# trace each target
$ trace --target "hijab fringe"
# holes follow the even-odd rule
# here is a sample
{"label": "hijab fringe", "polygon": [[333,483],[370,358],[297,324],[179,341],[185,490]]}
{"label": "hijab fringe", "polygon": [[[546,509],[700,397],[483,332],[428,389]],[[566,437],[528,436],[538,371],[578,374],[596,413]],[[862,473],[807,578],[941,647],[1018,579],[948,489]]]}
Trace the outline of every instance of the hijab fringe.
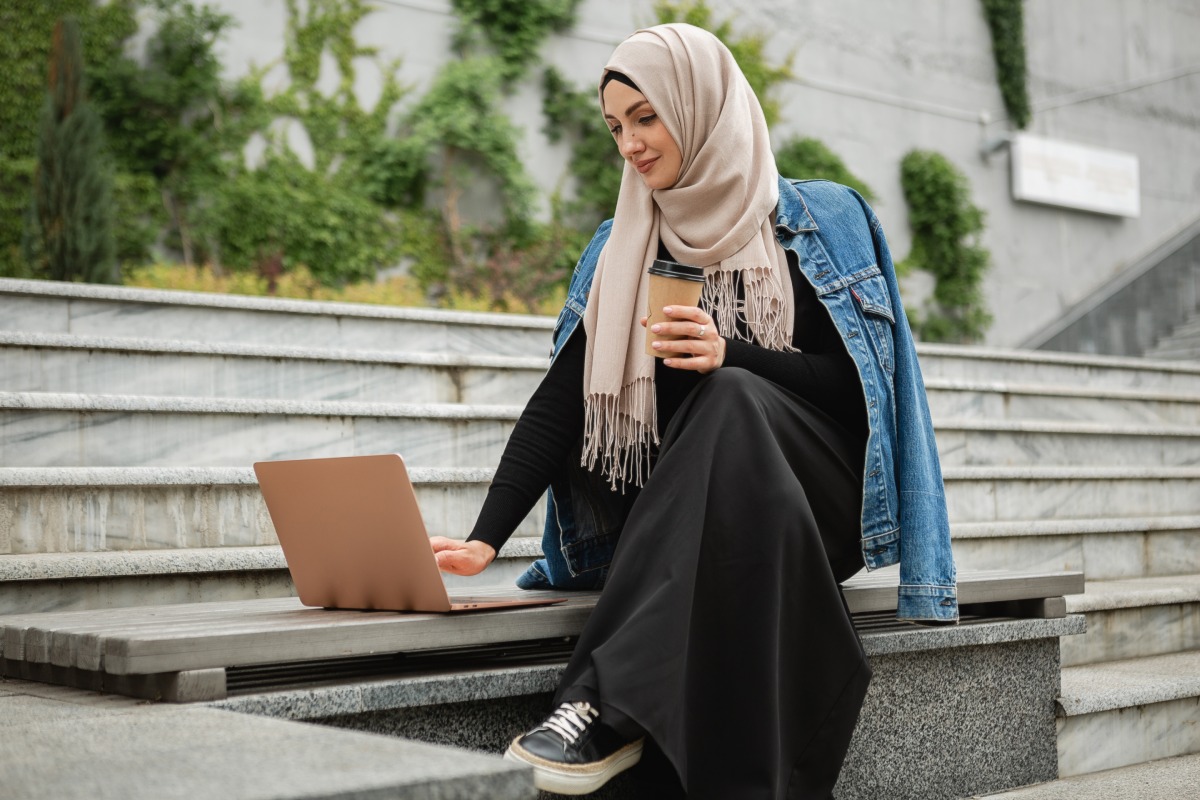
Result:
{"label": "hijab fringe", "polygon": [[615,491],[620,483],[632,483],[640,488],[649,474],[651,450],[658,445],[656,406],[653,381],[649,378],[640,378],[622,388],[618,394],[589,394],[585,401],[584,445],[580,463],[590,471],[600,462],[603,475],[609,479],[610,488]]}
{"label": "hijab fringe", "polygon": [[[709,313],[713,318],[721,335],[757,344],[769,349],[787,352],[796,352],[790,341],[787,305],[780,301],[780,289],[774,280],[774,272],[768,266],[738,270],[716,269],[706,273],[704,295]],[[739,301],[737,287],[739,276],[743,285],[744,297]],[[743,333],[743,325],[750,335]]]}

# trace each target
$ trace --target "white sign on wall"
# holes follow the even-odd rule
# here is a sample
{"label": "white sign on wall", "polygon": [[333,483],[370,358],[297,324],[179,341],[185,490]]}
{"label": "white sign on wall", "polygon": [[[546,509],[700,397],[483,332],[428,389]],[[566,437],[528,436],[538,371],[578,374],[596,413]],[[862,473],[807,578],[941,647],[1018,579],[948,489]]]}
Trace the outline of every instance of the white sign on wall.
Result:
{"label": "white sign on wall", "polygon": [[1061,206],[1106,214],[1133,217],[1140,216],[1139,164],[1137,155],[1018,133],[1011,142],[1012,190],[1014,199]]}

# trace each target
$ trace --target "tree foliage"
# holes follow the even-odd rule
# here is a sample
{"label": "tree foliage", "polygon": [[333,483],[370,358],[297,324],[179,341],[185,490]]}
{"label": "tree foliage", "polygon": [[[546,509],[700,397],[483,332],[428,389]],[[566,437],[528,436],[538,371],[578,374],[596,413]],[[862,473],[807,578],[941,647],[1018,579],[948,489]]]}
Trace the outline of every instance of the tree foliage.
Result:
{"label": "tree foliage", "polygon": [[60,280],[80,280],[102,283],[117,282],[113,261],[112,210],[112,177],[105,151],[102,123],[86,97],[82,42],[77,21],[69,16],[59,21],[55,27],[47,91],[41,117],[36,168],[33,177],[33,197],[27,217],[25,236],[25,257],[34,274]]}
{"label": "tree foliage", "polygon": [[[122,234],[122,256],[130,261],[144,261],[157,234],[156,228],[166,224],[168,235],[181,251],[186,264],[195,262],[196,203],[221,180],[224,147],[220,122],[236,113],[231,96],[224,91],[214,44],[232,25],[232,18],[184,0],[155,0],[152,19],[155,26],[140,60],[121,52],[99,65],[92,82],[94,96],[104,118],[113,154],[123,175],[121,182],[130,225]],[[151,193],[143,191],[147,178],[154,182],[160,196],[157,204]],[[166,208],[167,218],[158,211]]]}
{"label": "tree foliage", "polygon": [[24,227],[33,190],[34,159],[38,148],[40,118],[46,90],[46,77],[54,26],[61,17],[72,14],[79,22],[82,33],[84,61],[93,75],[97,66],[120,52],[124,40],[138,28],[134,12],[142,0],[113,0],[102,5],[90,0],[4,0],[0,5],[0,92],[0,275],[30,275],[31,266],[24,261],[22,244]]}
{"label": "tree foliage", "polygon": [[901,165],[901,182],[908,207],[913,239],[907,265],[931,272],[935,279],[932,309],[913,325],[922,338],[931,341],[968,343],[981,338],[991,320],[983,299],[982,281],[990,260],[990,253],[978,242],[984,226],[984,213],[971,202],[969,185],[964,175],[943,156],[934,152],[915,150],[905,155]]}

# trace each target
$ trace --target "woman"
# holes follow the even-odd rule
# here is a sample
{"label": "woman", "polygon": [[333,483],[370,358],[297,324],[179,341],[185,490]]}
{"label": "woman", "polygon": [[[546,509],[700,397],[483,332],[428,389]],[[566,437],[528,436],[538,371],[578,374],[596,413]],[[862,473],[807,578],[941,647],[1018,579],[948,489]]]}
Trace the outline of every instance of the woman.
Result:
{"label": "woman", "polygon": [[[844,758],[871,674],[838,586],[858,570],[902,562],[899,615],[913,620],[952,621],[958,618],[944,497],[924,391],[885,243],[873,214],[853,191],[825,182],[792,184],[777,174],[760,105],[728,51],[713,35],[689,25],[665,25],[637,32],[616,49],[599,85],[602,110],[626,163],[615,218],[602,226],[579,262],[556,333],[556,357],[511,435],[474,531],[466,541],[433,540],[440,567],[456,574],[478,574],[549,485],[553,492],[543,558],[518,582],[525,587],[605,587],[562,677],[553,714],[514,742],[505,757],[532,765],[538,787],[568,794],[588,793],[637,761],[649,736],[670,760],[690,798],[829,798]],[[659,257],[705,268],[705,285],[700,307],[668,307],[653,333],[687,337],[668,346],[689,356],[655,359],[644,353],[648,266]]]}

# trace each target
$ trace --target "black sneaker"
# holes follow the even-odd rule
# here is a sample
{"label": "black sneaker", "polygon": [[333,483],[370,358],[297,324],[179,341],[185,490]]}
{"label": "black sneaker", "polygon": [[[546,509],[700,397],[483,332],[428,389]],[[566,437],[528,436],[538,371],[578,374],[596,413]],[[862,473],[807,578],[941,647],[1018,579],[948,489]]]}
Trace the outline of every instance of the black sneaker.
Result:
{"label": "black sneaker", "polygon": [[599,722],[599,712],[587,702],[564,702],[540,725],[514,740],[504,755],[505,759],[533,766],[535,786],[539,789],[566,795],[581,795],[596,791],[616,775],[638,763],[642,755],[643,739],[630,742],[624,740],[613,730]]}

